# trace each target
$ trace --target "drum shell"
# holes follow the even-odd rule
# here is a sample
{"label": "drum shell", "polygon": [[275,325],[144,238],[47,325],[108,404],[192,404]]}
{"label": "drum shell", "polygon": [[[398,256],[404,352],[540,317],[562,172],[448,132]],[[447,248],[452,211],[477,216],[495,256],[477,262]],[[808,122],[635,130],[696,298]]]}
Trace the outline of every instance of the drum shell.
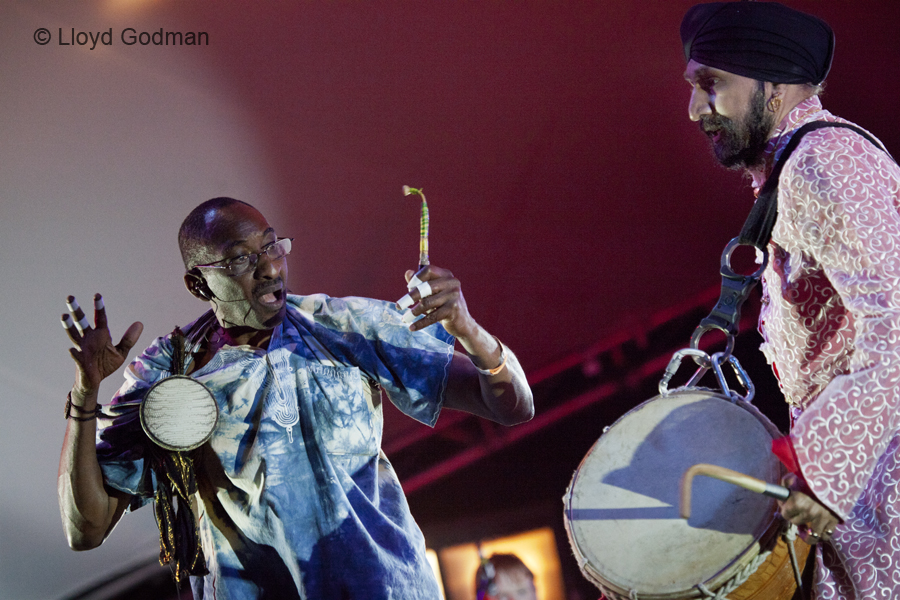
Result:
{"label": "drum shell", "polygon": [[678,518],[679,483],[684,470],[700,461],[725,467],[771,482],[778,482],[785,471],[771,452],[771,441],[783,434],[751,404],[700,388],[685,388],[652,398],[631,410],[605,430],[577,468],[564,498],[566,531],[583,574],[609,596],[627,598],[634,592],[641,599],[662,600],[702,597],[698,584],[714,591],[730,580],[761,553],[774,547],[781,525],[775,500],[705,477],[695,478],[691,520]]}

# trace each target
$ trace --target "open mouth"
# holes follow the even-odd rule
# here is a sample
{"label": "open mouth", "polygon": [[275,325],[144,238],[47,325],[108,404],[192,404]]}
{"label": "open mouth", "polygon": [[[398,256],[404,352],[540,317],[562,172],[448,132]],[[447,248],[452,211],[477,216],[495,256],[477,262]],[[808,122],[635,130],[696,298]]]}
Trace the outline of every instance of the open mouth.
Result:
{"label": "open mouth", "polygon": [[699,125],[704,134],[708,136],[711,139],[717,139],[720,135],[723,129],[722,123],[716,118],[710,117],[701,118]]}
{"label": "open mouth", "polygon": [[284,289],[279,288],[274,289],[264,290],[256,296],[259,302],[266,305],[279,305],[284,301],[285,295]]}
{"label": "open mouth", "polygon": [[707,130],[704,128],[704,133],[708,138],[713,145],[718,145],[723,138],[724,134],[724,130],[721,128],[711,128]]}

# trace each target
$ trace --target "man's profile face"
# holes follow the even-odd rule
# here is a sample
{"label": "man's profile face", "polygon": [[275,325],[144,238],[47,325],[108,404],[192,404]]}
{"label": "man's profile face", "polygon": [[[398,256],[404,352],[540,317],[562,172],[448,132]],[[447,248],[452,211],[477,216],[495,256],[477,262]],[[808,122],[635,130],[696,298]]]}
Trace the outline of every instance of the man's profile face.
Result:
{"label": "man's profile face", "polygon": [[[287,266],[286,257],[274,260],[262,253],[253,269],[236,276],[229,276],[224,269],[202,268],[202,273],[214,295],[212,301],[217,318],[223,327],[248,327],[260,330],[270,329],[282,322],[286,309],[286,294]],[[235,204],[218,210],[209,222],[209,238],[206,245],[207,263],[260,252],[277,240],[274,229],[270,227],[263,215],[253,208],[242,204]]]}
{"label": "man's profile face", "polygon": [[710,139],[716,159],[724,166],[731,169],[747,168],[761,164],[768,139],[774,127],[774,115],[766,110],[766,85],[752,79],[710,67],[690,59],[684,76],[692,88],[689,106],[689,115],[692,120],[698,122],[702,130]]}

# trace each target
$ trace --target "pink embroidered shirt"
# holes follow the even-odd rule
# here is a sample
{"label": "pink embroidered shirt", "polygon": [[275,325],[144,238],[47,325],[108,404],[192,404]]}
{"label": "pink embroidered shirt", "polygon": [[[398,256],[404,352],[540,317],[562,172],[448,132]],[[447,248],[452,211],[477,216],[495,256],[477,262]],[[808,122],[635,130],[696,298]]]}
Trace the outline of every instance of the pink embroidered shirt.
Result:
{"label": "pink embroidered shirt", "polygon": [[[900,598],[900,329],[900,168],[887,154],[854,131],[844,128],[825,128],[808,133],[786,163],[778,187],[778,217],[769,248],[771,261],[765,272],[760,328],[765,341],[761,348],[778,375],[783,393],[792,407],[792,441],[803,476],[818,499],[844,520],[818,556],[817,597],[841,599]],[[768,166],[752,173],[754,186],[761,186],[772,165],[798,126],[817,120],[847,122],[824,110],[818,98],[811,98],[798,105],[781,124],[770,141]]]}

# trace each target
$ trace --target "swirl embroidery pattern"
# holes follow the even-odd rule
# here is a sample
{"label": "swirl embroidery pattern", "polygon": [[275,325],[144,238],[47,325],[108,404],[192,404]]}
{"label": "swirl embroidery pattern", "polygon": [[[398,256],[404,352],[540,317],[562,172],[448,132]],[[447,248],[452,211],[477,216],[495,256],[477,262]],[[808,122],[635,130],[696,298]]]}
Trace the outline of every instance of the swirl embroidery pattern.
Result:
{"label": "swirl embroidery pattern", "polygon": [[[900,598],[900,439],[897,422],[900,409],[900,168],[889,156],[856,133],[844,128],[828,128],[809,133],[786,163],[779,182],[779,214],[770,245],[772,260],[764,276],[764,299],[760,317],[764,353],[775,366],[783,392],[793,408],[792,439],[804,476],[818,499],[845,520],[837,528],[831,545],[818,554],[817,597],[828,599]],[[817,97],[797,105],[780,131],[789,132],[812,120],[843,121],[823,110]],[[789,134],[773,138],[771,153],[775,154],[787,144]],[[760,185],[766,173],[756,171],[753,182]]]}
{"label": "swirl embroidery pattern", "polygon": [[[289,362],[289,354],[281,348],[272,352],[266,353],[267,377],[266,398],[267,410],[277,424],[285,428],[289,443],[293,443],[293,427],[299,423],[299,407],[296,389],[296,385],[292,383],[294,371]],[[292,382],[288,385],[282,385],[281,379]],[[270,358],[272,354],[276,355],[274,362]]]}

